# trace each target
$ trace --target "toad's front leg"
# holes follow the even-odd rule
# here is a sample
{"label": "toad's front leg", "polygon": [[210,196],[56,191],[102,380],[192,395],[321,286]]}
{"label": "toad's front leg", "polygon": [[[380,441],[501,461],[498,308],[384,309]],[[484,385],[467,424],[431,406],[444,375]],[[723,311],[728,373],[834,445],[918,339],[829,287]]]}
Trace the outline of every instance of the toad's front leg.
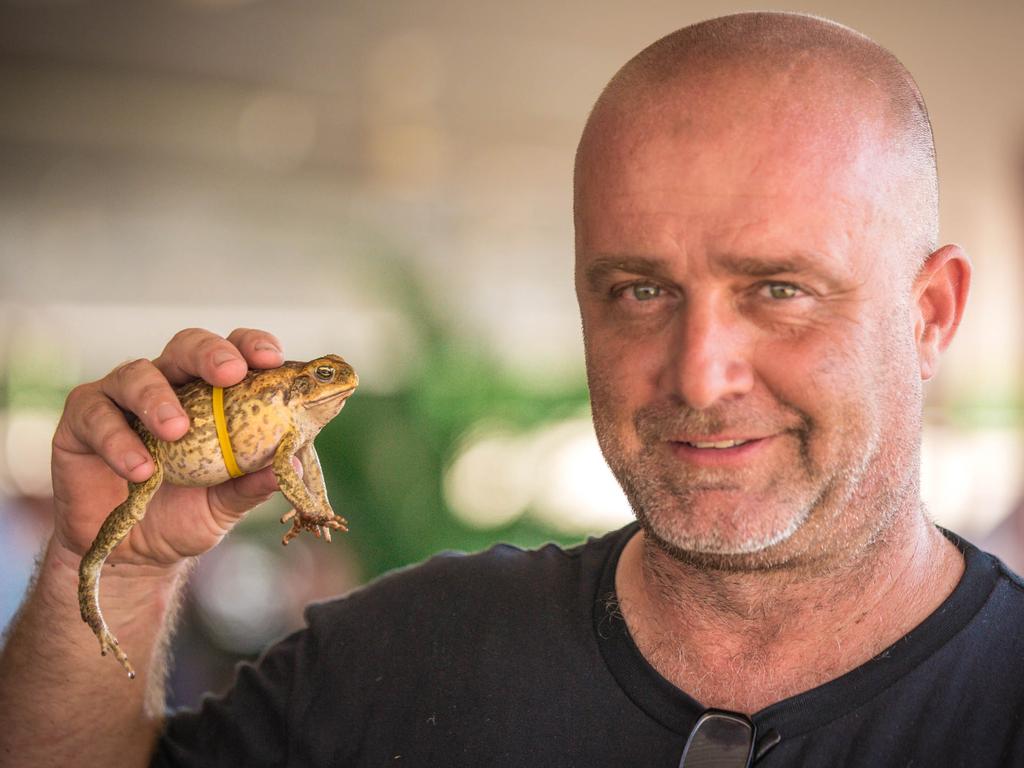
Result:
{"label": "toad's front leg", "polygon": [[[275,453],[273,464],[275,475],[283,494],[293,506],[293,510],[281,518],[281,522],[292,521],[292,526],[281,541],[285,545],[303,530],[308,530],[320,536],[321,530],[329,541],[329,529],[347,531],[346,520],[334,513],[329,503],[318,459],[311,441],[304,445],[298,445],[298,436],[291,432],[282,439]],[[293,456],[298,457],[303,468],[303,478],[299,477],[291,461]]]}
{"label": "toad's front leg", "polygon": [[299,448],[296,454],[303,468],[302,480],[309,493],[317,500],[318,508],[322,511],[330,513],[334,519],[340,521],[341,526],[324,526],[321,530],[326,541],[331,542],[330,528],[347,530],[347,521],[342,517],[336,515],[328,499],[326,487],[318,455],[312,440]]}

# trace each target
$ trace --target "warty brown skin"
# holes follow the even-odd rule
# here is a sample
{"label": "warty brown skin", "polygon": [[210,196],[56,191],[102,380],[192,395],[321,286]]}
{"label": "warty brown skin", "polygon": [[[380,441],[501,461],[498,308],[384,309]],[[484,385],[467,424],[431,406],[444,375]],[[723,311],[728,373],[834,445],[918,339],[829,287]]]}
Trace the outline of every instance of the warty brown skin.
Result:
{"label": "warty brown skin", "polygon": [[[281,522],[292,521],[291,529],[283,536],[283,545],[306,529],[330,541],[330,530],[346,530],[346,521],[332,511],[314,445],[314,437],[341,409],[358,384],[356,372],[338,355],[330,355],[307,362],[286,362],[279,368],[248,372],[244,380],[224,390],[224,415],[234,456],[242,472],[248,474],[272,465],[280,490],[295,508]],[[230,477],[217,434],[212,401],[212,385],[198,379],[176,389],[176,394],[190,422],[190,429],[178,440],[170,441],[157,439],[137,418],[132,423],[156,464],[153,474],[143,482],[129,484],[129,497],[108,516],[79,566],[79,607],[82,618],[98,637],[102,654],[112,653],[132,679],[136,673],[103,618],[99,604],[99,580],[103,564],[110,553],[145,515],[147,504],[163,482],[189,487],[210,487],[227,481]],[[301,478],[293,465],[293,458],[298,458],[303,470]]]}

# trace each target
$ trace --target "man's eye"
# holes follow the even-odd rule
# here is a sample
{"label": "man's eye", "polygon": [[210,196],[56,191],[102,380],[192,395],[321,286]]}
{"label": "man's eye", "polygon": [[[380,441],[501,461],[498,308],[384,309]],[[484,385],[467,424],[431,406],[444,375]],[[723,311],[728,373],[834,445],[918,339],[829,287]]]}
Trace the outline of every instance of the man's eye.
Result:
{"label": "man's eye", "polygon": [[795,298],[800,294],[800,289],[793,285],[785,283],[773,283],[765,285],[765,288],[771,299],[782,300]]}
{"label": "man's eye", "polygon": [[658,285],[640,283],[630,286],[629,290],[633,298],[639,301],[647,301],[659,297],[663,291]]}

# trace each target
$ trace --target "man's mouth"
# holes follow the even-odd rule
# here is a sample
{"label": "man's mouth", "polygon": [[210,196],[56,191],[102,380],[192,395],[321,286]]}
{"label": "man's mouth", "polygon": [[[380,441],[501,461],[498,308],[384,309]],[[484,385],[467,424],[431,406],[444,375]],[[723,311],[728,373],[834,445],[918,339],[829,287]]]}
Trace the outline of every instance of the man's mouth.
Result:
{"label": "man's mouth", "polygon": [[708,436],[704,439],[673,439],[668,442],[671,451],[678,459],[695,466],[727,468],[739,468],[759,459],[764,451],[769,449],[773,442],[773,435],[761,437],[737,438],[725,438],[717,436]]}
{"label": "man's mouth", "polygon": [[751,442],[751,439],[738,439],[736,440],[704,441],[688,441],[682,440],[677,442],[696,448],[707,449],[722,449],[736,447]]}

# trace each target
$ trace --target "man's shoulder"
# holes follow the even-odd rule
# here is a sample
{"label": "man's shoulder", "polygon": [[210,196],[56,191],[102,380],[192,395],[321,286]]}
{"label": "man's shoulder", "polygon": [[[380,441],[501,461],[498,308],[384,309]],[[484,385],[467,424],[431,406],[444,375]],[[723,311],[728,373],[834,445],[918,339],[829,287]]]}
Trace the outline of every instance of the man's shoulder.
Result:
{"label": "man's shoulder", "polygon": [[356,617],[363,624],[377,617],[382,621],[393,620],[396,615],[426,620],[497,616],[516,610],[544,611],[576,598],[581,590],[592,590],[611,551],[630,534],[632,525],[570,546],[552,542],[532,548],[505,543],[495,544],[484,550],[472,553],[450,550],[439,553],[423,561],[388,572],[346,595],[312,605],[306,610],[310,628],[317,629]]}
{"label": "man's shoulder", "polygon": [[[950,644],[965,656],[986,659],[989,667],[997,666],[1000,658],[1005,656],[1004,674],[1010,671],[1009,659],[1024,652],[1024,579],[997,556],[982,549],[960,536],[946,531],[947,535],[964,555],[965,569],[961,582],[937,612],[946,621],[963,624]],[[1013,663],[1013,674],[1024,680],[1024,667]]]}
{"label": "man's shoulder", "polygon": [[995,567],[1001,579],[1005,579],[1009,586],[1017,595],[1020,599],[1024,600],[1024,577],[1005,563],[1002,559],[993,554],[983,550],[979,550],[985,556],[992,559]]}
{"label": "man's shoulder", "polygon": [[1001,559],[995,555],[983,550],[978,550],[986,557],[991,558],[999,579],[1005,581],[1008,587],[1016,596],[1020,600],[1024,603],[1024,578],[1019,573],[1015,571]]}
{"label": "man's shoulder", "polygon": [[941,529],[944,533],[963,554],[966,566],[963,582],[982,584],[992,588],[1004,588],[1011,599],[1018,601],[1024,606],[1024,578],[997,555],[974,543],[964,536],[946,529]]}

